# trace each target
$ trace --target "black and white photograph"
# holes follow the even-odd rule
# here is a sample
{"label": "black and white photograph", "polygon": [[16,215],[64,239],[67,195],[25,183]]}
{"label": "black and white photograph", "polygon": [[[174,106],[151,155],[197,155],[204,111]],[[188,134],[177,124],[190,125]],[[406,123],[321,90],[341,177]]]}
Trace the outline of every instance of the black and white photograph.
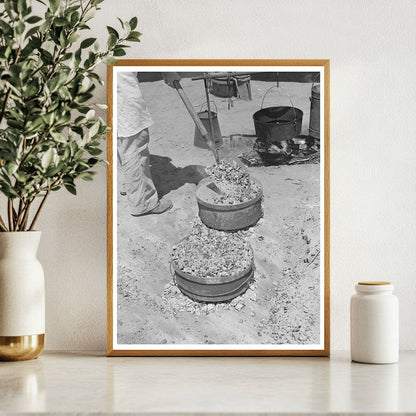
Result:
{"label": "black and white photograph", "polygon": [[133,60],[119,62],[109,72],[109,110],[112,129],[109,135],[110,158],[109,199],[110,276],[109,319],[111,352],[123,351],[135,355],[164,355],[168,352],[207,355],[213,353],[267,355],[299,354],[325,355],[329,340],[327,330],[328,272],[325,261],[329,248],[327,185],[329,178],[326,149],[328,136],[326,130],[329,100],[329,61],[319,61],[314,65],[300,61],[295,65],[209,65],[152,65]]}

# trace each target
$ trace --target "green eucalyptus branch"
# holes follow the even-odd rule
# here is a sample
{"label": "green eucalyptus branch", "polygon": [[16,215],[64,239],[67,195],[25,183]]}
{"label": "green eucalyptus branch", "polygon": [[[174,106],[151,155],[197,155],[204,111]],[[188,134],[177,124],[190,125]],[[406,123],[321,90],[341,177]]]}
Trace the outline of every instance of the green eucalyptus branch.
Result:
{"label": "green eucalyptus branch", "polygon": [[[1,109],[0,116],[0,123],[2,122],[7,104],[10,98],[11,94],[11,88],[9,88],[6,93]],[[16,64],[19,58],[21,51],[21,46],[19,45],[17,50],[15,58],[13,62],[13,64]]]}
{"label": "green eucalyptus branch", "polygon": [[[105,138],[108,128],[103,120],[96,115],[90,103],[96,85],[104,83],[94,69],[101,63],[114,64],[118,56],[123,56],[128,42],[139,42],[140,33],[136,31],[137,21],[135,17],[126,22],[120,20],[122,33],[108,26],[108,39],[105,49],[100,51],[95,38],[81,37],[81,33],[89,30],[88,23],[103,0],[57,0],[39,1],[44,5],[43,16],[38,16],[33,13],[28,0],[0,0],[0,192],[5,198],[8,224],[0,217],[0,231],[22,231],[34,228],[51,192],[64,188],[76,195],[76,179],[93,180],[95,164],[102,162],[100,145]],[[37,197],[42,198],[31,221],[30,211]]]}

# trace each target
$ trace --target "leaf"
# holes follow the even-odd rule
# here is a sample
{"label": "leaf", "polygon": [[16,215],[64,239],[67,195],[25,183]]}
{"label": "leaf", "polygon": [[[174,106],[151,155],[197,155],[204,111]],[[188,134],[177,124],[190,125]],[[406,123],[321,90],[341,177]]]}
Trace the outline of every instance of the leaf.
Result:
{"label": "leaf", "polygon": [[32,9],[31,7],[27,7],[26,3],[24,6],[24,9],[22,11],[22,17],[27,18],[25,17],[32,14]]}
{"label": "leaf", "polygon": [[25,37],[26,39],[32,36],[39,31],[39,26],[35,26],[33,27],[26,32]]}
{"label": "leaf", "polygon": [[54,116],[55,116],[54,112],[51,112],[41,116],[43,120],[46,125],[52,125],[52,124],[54,120]]}
{"label": "leaf", "polygon": [[140,42],[139,38],[142,34],[140,32],[136,31],[131,31],[127,38],[127,40],[132,41]]}
{"label": "leaf", "polygon": [[117,39],[121,38],[120,37],[117,31],[113,28],[109,26],[107,26],[107,30],[110,36],[112,34],[116,36]]}
{"label": "leaf", "polygon": [[87,149],[89,153],[93,156],[97,156],[101,154],[102,152],[102,150],[98,148],[89,148]]}
{"label": "leaf", "polygon": [[130,34],[126,39],[127,41],[134,42],[140,42],[139,36],[141,35],[136,36],[138,35],[132,35]]}
{"label": "leaf", "polygon": [[96,172],[92,172],[86,171],[87,172],[83,172],[78,175],[78,178],[82,179],[86,181],[91,181],[93,180],[93,176],[95,173]]}
{"label": "leaf", "polygon": [[27,23],[32,24],[33,24],[37,23],[42,20],[42,18],[38,16],[33,16],[35,15],[31,16],[26,20]]}
{"label": "leaf", "polygon": [[94,38],[87,38],[82,41],[80,45],[81,49],[84,49],[89,47],[98,39]]}
{"label": "leaf", "polygon": [[18,13],[22,13],[27,7],[27,5],[25,1],[26,0],[17,0],[17,9]]}
{"label": "leaf", "polygon": [[53,148],[49,148],[43,155],[41,161],[41,165],[43,169],[47,169],[49,167],[53,160],[54,156],[54,150]]}
{"label": "leaf", "polygon": [[117,19],[118,19],[120,23],[122,28],[125,29],[125,24],[118,16]]}
{"label": "leaf", "polygon": [[58,173],[61,171],[62,167],[62,163],[61,163],[57,166],[53,167],[49,167],[46,171],[45,176],[48,177],[53,177]]}
{"label": "leaf", "polygon": [[93,119],[95,115],[95,111],[92,109],[90,110],[86,113],[85,119],[86,118],[88,120],[92,119],[92,117]]}
{"label": "leaf", "polygon": [[75,195],[77,194],[75,186],[71,184],[66,183],[65,185],[64,183],[65,188],[72,194]]}
{"label": "leaf", "polygon": [[55,131],[51,131],[50,133],[53,138],[56,142],[65,144],[67,143],[67,139],[60,133]]}
{"label": "leaf", "polygon": [[60,77],[56,76],[55,77],[51,79],[48,83],[48,86],[51,92],[54,93],[57,88],[59,80],[59,78]]}
{"label": "leaf", "polygon": [[73,54],[69,52],[65,53],[62,57],[61,60],[64,61],[70,60],[73,56]]}
{"label": "leaf", "polygon": [[81,104],[87,101],[92,98],[92,94],[78,94],[78,97],[76,98],[76,102],[80,104]]}
{"label": "leaf", "polygon": [[16,33],[19,35],[23,34],[24,30],[25,30],[25,26],[23,22],[24,21],[19,21],[16,26]]}
{"label": "leaf", "polygon": [[[9,142],[4,140],[0,140],[0,148],[2,151],[2,153],[4,153],[3,150],[13,151],[14,150],[14,146]],[[3,166],[0,162],[0,167]]]}
{"label": "leaf", "polygon": [[80,14],[76,11],[71,14],[70,19],[71,25],[72,27],[76,25],[76,24],[79,20],[80,15],[78,15]]}
{"label": "leaf", "polygon": [[12,27],[5,22],[4,20],[0,19],[0,28],[3,33],[7,35],[12,33]]}
{"label": "leaf", "polygon": [[95,166],[100,160],[101,159],[93,158],[89,158],[87,162],[91,168],[92,167]]}
{"label": "leaf", "polygon": [[12,162],[5,164],[5,170],[9,176],[13,175],[17,170],[18,166],[16,163]]}
{"label": "leaf", "polygon": [[129,22],[130,29],[133,30],[137,27],[138,20],[137,17],[133,17]]}
{"label": "leaf", "polygon": [[64,160],[69,158],[70,156],[70,148],[68,147],[66,147],[64,151],[63,158]]}
{"label": "leaf", "polygon": [[121,56],[125,56],[126,54],[126,53],[122,48],[116,47],[113,52],[113,55],[118,57]]}
{"label": "leaf", "polygon": [[4,2],[4,6],[8,15],[10,18],[10,19],[14,20],[14,16],[15,14],[14,10],[15,10],[13,6],[17,5],[15,3],[15,2],[8,0],[7,0]]}
{"label": "leaf", "polygon": [[53,21],[54,25],[54,26],[59,27],[70,25],[70,23],[66,18],[62,17],[58,17]]}
{"label": "leaf", "polygon": [[53,58],[52,54],[48,51],[44,49],[41,49],[40,51],[42,60],[46,65],[53,63]]}
{"label": "leaf", "polygon": [[112,33],[110,33],[110,34],[107,41],[108,49],[110,49],[110,50],[117,44],[118,38],[117,36]]}
{"label": "leaf", "polygon": [[88,133],[89,138],[91,138],[95,136],[98,132],[100,127],[100,123],[98,120],[90,129]]}
{"label": "leaf", "polygon": [[[93,18],[95,14],[95,10],[94,9],[90,9],[86,14],[83,19],[83,21],[84,23],[88,21]],[[85,25],[79,26],[82,28],[90,29],[87,25],[83,24]]]}
{"label": "leaf", "polygon": [[103,61],[104,64],[109,65],[113,65],[117,63],[117,59],[114,58],[110,56],[106,58]]}
{"label": "leaf", "polygon": [[14,176],[19,182],[24,183],[27,181],[28,177],[29,176],[22,172],[16,172],[15,171]]}
{"label": "leaf", "polygon": [[70,44],[71,44],[77,41],[80,37],[80,35],[78,34],[74,34],[72,35],[68,38],[69,45]]}
{"label": "leaf", "polygon": [[38,86],[35,84],[28,84],[24,92],[24,96],[27,98],[30,98],[36,95],[38,91]]}
{"label": "leaf", "polygon": [[60,0],[49,0],[50,10],[51,10],[53,14],[54,13],[56,12],[59,6]]}
{"label": "leaf", "polygon": [[31,133],[36,131],[40,131],[41,128],[43,128],[43,124],[44,124],[43,120],[41,117],[37,117],[32,121],[28,122],[26,125],[26,130],[25,128],[26,133]]}
{"label": "leaf", "polygon": [[85,171],[91,167],[88,164],[88,163],[81,159],[81,160],[78,161],[77,171],[81,172]]}
{"label": "leaf", "polygon": [[83,148],[79,148],[75,153],[73,157],[74,159],[75,160],[80,160],[84,153],[84,149]]}
{"label": "leaf", "polygon": [[3,182],[0,186],[0,191],[4,194],[9,198],[14,198],[18,196],[17,192],[10,186],[4,183]]}

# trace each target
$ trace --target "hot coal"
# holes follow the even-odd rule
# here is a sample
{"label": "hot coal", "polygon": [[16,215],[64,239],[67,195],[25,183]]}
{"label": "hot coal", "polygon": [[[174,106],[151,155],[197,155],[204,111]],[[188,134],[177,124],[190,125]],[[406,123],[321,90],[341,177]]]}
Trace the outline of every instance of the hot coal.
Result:
{"label": "hot coal", "polygon": [[212,202],[216,204],[227,205],[233,205],[249,201],[258,196],[261,191],[260,187],[256,182],[252,180],[247,172],[235,163],[230,163],[226,161],[222,161],[206,168],[206,171],[208,175],[219,189],[221,193],[219,194],[210,194],[208,197],[207,202]]}
{"label": "hot coal", "polygon": [[195,276],[207,278],[225,277],[247,271],[252,266],[253,260],[253,251],[248,243],[236,235],[208,228],[202,224],[194,228],[191,234],[174,247],[172,252],[171,259],[175,266],[184,272]]}

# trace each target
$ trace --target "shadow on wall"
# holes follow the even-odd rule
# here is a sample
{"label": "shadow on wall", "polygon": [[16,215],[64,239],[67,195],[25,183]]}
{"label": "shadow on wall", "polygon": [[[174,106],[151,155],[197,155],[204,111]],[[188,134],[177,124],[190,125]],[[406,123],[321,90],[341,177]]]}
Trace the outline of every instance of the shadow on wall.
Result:
{"label": "shadow on wall", "polygon": [[206,175],[204,166],[200,165],[191,165],[184,167],[178,167],[173,164],[171,158],[157,155],[150,155],[150,165],[153,181],[158,192],[160,198],[172,191],[180,188],[187,183],[198,184]]}

